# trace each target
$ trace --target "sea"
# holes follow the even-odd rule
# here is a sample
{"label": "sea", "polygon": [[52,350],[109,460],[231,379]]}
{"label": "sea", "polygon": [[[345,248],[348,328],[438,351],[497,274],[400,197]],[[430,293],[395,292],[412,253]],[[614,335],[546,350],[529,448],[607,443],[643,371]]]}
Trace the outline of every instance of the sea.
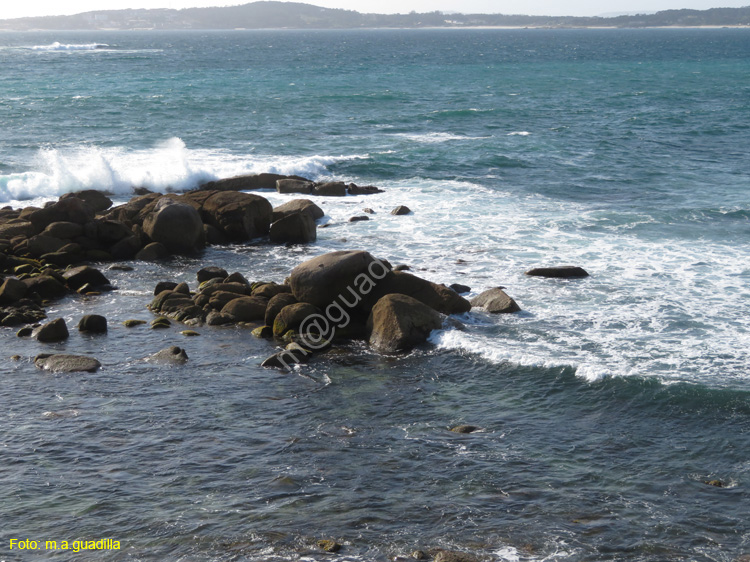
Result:
{"label": "sea", "polygon": [[[325,211],[315,244],[288,247],[257,240],[158,263],[129,262],[132,272],[103,269],[117,290],[97,296],[73,296],[48,304],[48,316],[65,318],[72,335],[65,343],[43,344],[0,328],[0,561],[392,561],[448,549],[485,561],[750,561],[750,29],[547,30],[539,29],[117,31],[0,33],[0,205],[40,205],[70,191],[100,188],[122,204],[138,186],[161,192],[189,190],[208,180],[263,171],[380,186],[382,195],[312,198]],[[436,283],[468,285],[469,297],[501,285],[523,311],[495,316],[478,309],[451,318],[411,353],[384,355],[351,341],[289,372],[259,367],[279,346],[240,327],[198,327],[199,337],[185,338],[178,323],[167,330],[123,327],[124,319],[154,319],[146,307],[159,280],[186,281],[194,291],[199,268],[215,264],[254,281],[283,281],[297,264],[327,251],[362,249]],[[104,364],[95,374],[50,374],[34,368],[33,357],[41,353],[86,353]],[[582,279],[545,279],[524,275],[531,267],[579,265],[591,275]],[[153,364],[143,358],[172,344],[184,347],[190,361],[178,367]],[[106,315],[107,335],[82,335],[74,328],[82,314]],[[118,548],[81,550],[86,540],[116,540]],[[268,191],[259,193],[277,205],[294,197]],[[319,548],[320,539],[342,545],[335,555]],[[462,423],[479,428],[469,435],[449,431]],[[368,222],[348,222],[366,208],[373,210]],[[390,215],[398,204],[411,208],[409,216]]]}

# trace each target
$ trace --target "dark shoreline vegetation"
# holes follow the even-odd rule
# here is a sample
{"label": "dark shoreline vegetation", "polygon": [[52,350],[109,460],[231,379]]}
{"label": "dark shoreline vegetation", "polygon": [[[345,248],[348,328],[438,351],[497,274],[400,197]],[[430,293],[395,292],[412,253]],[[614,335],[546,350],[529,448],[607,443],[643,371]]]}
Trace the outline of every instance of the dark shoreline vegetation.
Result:
{"label": "dark shoreline vegetation", "polygon": [[[114,207],[106,194],[93,190],[66,194],[42,208],[0,209],[0,265],[4,278],[0,290],[0,326],[19,327],[18,337],[34,337],[42,343],[67,340],[69,331],[61,317],[46,323],[45,303],[74,293],[92,297],[113,289],[104,273],[90,264],[128,260],[157,261],[176,255],[198,255],[206,245],[224,245],[262,240],[272,244],[305,244],[314,242],[323,211],[311,199],[294,199],[275,208],[263,197],[246,191],[273,188],[279,193],[339,197],[380,193],[380,188],[335,182],[316,183],[301,177],[260,174],[210,182],[183,194],[140,191],[127,203]],[[431,331],[442,327],[445,316],[469,312],[474,305],[494,314],[520,312],[520,306],[499,287],[488,289],[469,302],[459,294],[472,290],[464,285],[441,286],[408,273],[408,265],[393,265],[362,250],[329,252],[301,263],[282,281],[249,281],[240,272],[230,273],[218,266],[207,266],[197,271],[198,290],[193,292],[187,284],[164,281],[155,286],[154,298],[148,307],[157,317],[150,325],[154,329],[170,326],[170,318],[191,327],[235,324],[250,327],[255,337],[272,339],[286,348],[265,360],[261,366],[290,369],[342,340],[365,340],[379,353],[405,352],[426,341]],[[96,371],[101,363],[92,357],[42,354],[33,360],[39,368],[55,371]],[[588,274],[581,268],[569,266],[528,270],[527,275],[547,277],[584,277]],[[82,317],[78,327],[81,332],[106,333],[107,318],[93,315]],[[153,356],[152,360],[177,363],[189,360],[185,350],[172,346]],[[395,216],[412,213],[408,207],[400,206],[391,211]],[[367,215],[351,217],[350,221],[370,219]],[[144,322],[125,321],[127,328]],[[109,268],[128,269],[128,265],[113,265]],[[184,335],[199,335],[186,329]]]}
{"label": "dark shoreline vegetation", "polygon": [[706,10],[666,10],[651,14],[626,15],[611,17],[539,16],[492,14],[461,14],[440,12],[397,14],[364,14],[351,10],[322,8],[311,4],[288,2],[262,1],[242,5],[210,8],[101,10],[66,16],[31,17],[0,20],[0,29],[19,31],[46,30],[108,30],[147,29],[170,30],[301,29],[426,28],[436,27],[451,28],[474,27],[480,26],[524,28],[574,28],[601,27],[624,28],[724,26],[750,26],[750,7],[736,8],[714,8]]}

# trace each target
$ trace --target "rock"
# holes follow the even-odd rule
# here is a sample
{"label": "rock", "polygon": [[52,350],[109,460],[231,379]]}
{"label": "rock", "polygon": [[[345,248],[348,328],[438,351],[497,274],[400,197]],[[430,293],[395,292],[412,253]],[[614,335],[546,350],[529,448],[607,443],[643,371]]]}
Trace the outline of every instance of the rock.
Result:
{"label": "rock", "polygon": [[349,218],[349,222],[354,222],[369,221],[370,219],[368,216],[364,215],[360,216],[354,216]]}
{"label": "rock", "polygon": [[279,179],[276,183],[276,189],[278,193],[285,194],[301,193],[302,194],[312,194],[314,183],[308,180],[288,179]]}
{"label": "rock", "polygon": [[226,237],[224,233],[212,225],[204,223],[203,227],[204,229],[204,237],[207,245],[227,245],[229,242],[228,238]]}
{"label": "rock", "polygon": [[35,233],[35,227],[30,221],[18,219],[0,225],[0,239],[4,239],[9,240],[18,236],[23,238],[27,238]]}
{"label": "rock", "polygon": [[0,305],[11,304],[23,298],[27,291],[27,284],[22,281],[12,277],[9,277],[4,281],[0,287]]}
{"label": "rock", "polygon": [[455,283],[450,285],[449,284],[449,288],[455,291],[456,293],[461,294],[469,293],[471,291],[471,287],[464,285]]}
{"label": "rock", "polygon": [[36,338],[39,342],[50,343],[59,342],[68,339],[69,333],[65,322],[63,318],[58,318],[37,328],[33,331],[32,336]]}
{"label": "rock", "polygon": [[171,347],[163,349],[156,353],[146,358],[147,361],[158,363],[179,364],[183,364],[188,361],[188,357],[186,351],[182,348],[175,346],[171,346]]}
{"label": "rock", "polygon": [[222,315],[230,317],[235,322],[247,322],[263,320],[268,302],[269,301],[261,297],[253,296],[236,298],[227,303],[221,310]]}
{"label": "rock", "polygon": [[580,278],[590,276],[583,268],[575,266],[557,266],[555,267],[550,267],[534,268],[525,272],[526,275],[550,278]]}
{"label": "rock", "polygon": [[241,284],[242,285],[249,288],[251,284],[244,275],[238,272],[234,272],[227,276],[224,280],[225,283]]}
{"label": "rock", "polygon": [[244,241],[264,235],[269,232],[273,210],[271,205],[265,198],[251,194],[236,192],[217,192],[209,196],[203,204],[202,212],[205,222],[217,228],[229,241]]}
{"label": "rock", "polygon": [[228,275],[227,271],[222,268],[214,266],[210,266],[203,268],[197,272],[197,279],[199,284],[209,280],[215,278],[225,279]]}
{"label": "rock", "polygon": [[143,230],[148,237],[155,242],[161,242],[169,252],[180,254],[191,254],[204,247],[203,230],[203,223],[200,215],[194,207],[186,203],[177,202],[165,197],[158,201],[151,212],[143,221]]}
{"label": "rock", "polygon": [[163,329],[168,328],[172,325],[168,318],[160,317],[153,320],[150,325],[152,329]]}
{"label": "rock", "polygon": [[363,212],[369,214],[375,214],[375,212],[373,209],[369,208],[366,208],[362,209]]}
{"label": "rock", "polygon": [[184,330],[179,333],[184,336],[189,337],[193,337],[200,336],[200,333],[192,330]]}
{"label": "rock", "polygon": [[44,300],[61,298],[68,294],[68,288],[57,280],[57,278],[50,275],[40,275],[36,277],[24,279],[23,282],[27,288],[27,295],[35,294]]}
{"label": "rock", "polygon": [[323,210],[311,200],[307,199],[294,199],[283,204],[273,209],[272,220],[274,222],[279,220],[284,217],[297,212],[307,213],[315,220],[322,218],[324,214]]}
{"label": "rock", "polygon": [[376,303],[368,320],[369,344],[378,350],[387,353],[410,350],[415,346],[425,342],[433,330],[441,328],[442,320],[441,315],[428,306],[413,298],[402,294],[390,294],[383,297]]}
{"label": "rock", "polygon": [[123,322],[123,325],[128,328],[134,327],[146,324],[147,322],[146,320],[132,319],[128,319]]}
{"label": "rock", "polygon": [[34,211],[29,214],[27,218],[33,224],[35,229],[39,232],[43,231],[48,225],[54,222],[72,222],[82,225],[94,219],[94,211],[89,205],[79,198],[73,197],[61,199],[55,203],[46,207]]}
{"label": "rock", "polygon": [[308,318],[322,315],[322,311],[317,307],[311,304],[304,302],[297,303],[288,305],[282,308],[276,316],[273,323],[273,332],[275,336],[282,336],[290,330],[297,331]]}
{"label": "rock", "polygon": [[135,259],[142,261],[158,261],[166,258],[170,256],[169,250],[161,242],[153,242],[149,244],[135,254]]}
{"label": "rock", "polygon": [[161,281],[155,286],[154,293],[154,297],[165,291],[173,291],[177,287],[178,283],[169,281]]}
{"label": "rock", "polygon": [[249,191],[259,189],[276,189],[276,183],[278,180],[289,179],[310,181],[299,176],[291,176],[269,173],[260,173],[262,174],[245,175],[222,179],[205,183],[198,188],[202,190],[233,191]]}
{"label": "rock", "polygon": [[311,352],[296,344],[290,344],[286,349],[273,355],[265,360],[261,364],[262,367],[269,367],[278,368],[286,370],[291,370],[296,365],[308,362],[312,354]]}
{"label": "rock", "polygon": [[221,310],[229,303],[234,300],[238,299],[243,298],[243,293],[238,293],[226,291],[217,291],[212,293],[210,297],[209,302],[210,307],[216,310]]}
{"label": "rock", "polygon": [[358,186],[352,183],[350,183],[347,188],[350,195],[367,195],[381,193],[385,191],[374,186]]}
{"label": "rock", "polygon": [[20,338],[25,337],[31,337],[33,334],[33,328],[31,327],[24,327],[19,330],[16,334],[16,336]]}
{"label": "rock", "polygon": [[254,329],[251,333],[255,337],[262,339],[268,339],[273,337],[273,329],[270,325],[265,325]]}
{"label": "rock", "polygon": [[81,224],[61,221],[62,222],[54,222],[47,225],[42,234],[55,238],[72,240],[83,235],[83,227]]}
{"label": "rock", "polygon": [[101,364],[97,359],[91,357],[79,355],[59,354],[41,354],[35,357],[34,362],[37,368],[53,372],[95,372],[100,368]]}
{"label": "rock", "polygon": [[110,247],[109,252],[112,258],[118,260],[124,260],[133,259],[136,254],[143,247],[139,236],[131,235],[124,238]]}
{"label": "rock", "polygon": [[521,310],[517,303],[500,288],[493,288],[483,292],[471,300],[472,307],[480,307],[491,313],[510,313],[517,312]]}
{"label": "rock", "polygon": [[99,270],[89,266],[80,266],[67,270],[62,274],[68,286],[73,290],[77,290],[82,286],[86,284],[96,287],[110,285],[109,280]]}
{"label": "rock", "polygon": [[324,182],[326,183],[315,184],[312,193],[313,195],[324,196],[331,196],[342,197],[347,195],[347,186],[342,182]]}
{"label": "rock", "polygon": [[338,251],[325,254],[304,262],[293,269],[289,282],[293,293],[298,301],[312,304],[322,309],[336,300],[340,295],[355,306],[363,299],[363,293],[371,292],[373,284],[381,283],[393,275],[386,264],[364,251]]}
{"label": "rock", "polygon": [[27,252],[34,256],[39,256],[56,252],[66,244],[64,240],[43,234],[40,234],[33,236],[27,240]]}
{"label": "rock", "polygon": [[390,277],[386,279],[377,287],[373,293],[376,298],[387,294],[398,293],[410,296],[429,306],[442,314],[460,314],[471,310],[471,303],[459,295],[454,291],[443,285],[436,284],[404,272],[394,272]]}
{"label": "rock", "polygon": [[475,556],[470,554],[457,551],[440,550],[434,557],[433,562],[479,562],[479,559]]}
{"label": "rock", "polygon": [[123,222],[115,220],[100,220],[93,223],[94,231],[90,236],[98,240],[103,244],[110,246],[134,234],[134,232]]}
{"label": "rock", "polygon": [[318,547],[327,552],[337,552],[341,549],[341,545],[335,541],[331,540],[318,540],[317,543]]}
{"label": "rock", "polygon": [[457,425],[459,426],[452,427],[449,431],[456,433],[466,434],[475,432],[481,428],[471,425]]}
{"label": "rock", "polygon": [[65,194],[60,197],[61,200],[73,197],[83,200],[96,214],[110,208],[113,203],[104,193],[96,190],[83,190],[81,191]]}
{"label": "rock", "polygon": [[173,290],[178,293],[181,293],[187,296],[190,296],[190,292],[189,285],[185,282],[181,282],[175,286]]}
{"label": "rock", "polygon": [[274,296],[272,296],[268,302],[265,312],[264,321],[267,326],[273,326],[274,321],[279,312],[285,307],[298,302],[292,293],[279,293]]}
{"label": "rock", "polygon": [[209,297],[218,292],[228,292],[235,293],[239,295],[249,296],[251,292],[251,288],[245,284],[239,283],[228,283],[216,278],[215,280],[210,280],[203,285],[200,289],[200,295],[210,296]]}
{"label": "rock", "polygon": [[720,480],[715,479],[713,480],[704,481],[705,484],[708,485],[716,487],[723,488],[727,486]]}
{"label": "rock", "polygon": [[391,212],[392,215],[406,215],[412,213],[412,211],[406,206],[400,205],[393,209]]}
{"label": "rock", "polygon": [[216,326],[230,324],[234,323],[234,319],[228,315],[223,314],[217,311],[211,311],[206,317],[206,324],[210,326]]}
{"label": "rock", "polygon": [[279,294],[286,293],[290,293],[291,289],[289,285],[280,285],[276,283],[261,283],[253,285],[252,294],[254,296],[261,296],[269,299]]}
{"label": "rock", "polygon": [[302,244],[313,242],[317,239],[316,226],[314,220],[310,214],[302,212],[296,212],[288,215],[271,224],[269,235],[271,242],[277,243]]}
{"label": "rock", "polygon": [[78,326],[78,330],[82,332],[95,333],[107,333],[107,321],[105,317],[100,315],[92,314],[83,316],[79,322]]}
{"label": "rock", "polygon": [[394,272],[403,271],[410,271],[411,269],[412,268],[408,265],[404,264],[400,264],[396,266],[393,269]]}
{"label": "rock", "polygon": [[108,265],[107,270],[118,271],[127,272],[131,272],[135,270],[132,266],[121,264],[113,264],[109,266]]}

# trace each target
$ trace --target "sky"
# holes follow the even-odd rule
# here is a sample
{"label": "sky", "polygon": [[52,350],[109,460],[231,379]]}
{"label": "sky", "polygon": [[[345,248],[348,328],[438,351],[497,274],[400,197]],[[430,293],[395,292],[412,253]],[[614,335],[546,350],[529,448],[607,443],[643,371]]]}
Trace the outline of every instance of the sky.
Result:
{"label": "sky", "polygon": [[[406,13],[411,11],[426,12],[437,10],[446,12],[519,14],[538,15],[607,16],[622,14],[651,13],[659,10],[684,8],[705,9],[716,7],[739,7],[750,5],[750,0],[569,0],[563,2],[552,0],[298,0],[306,3],[332,8],[342,8],[371,13]],[[220,0],[67,0],[63,3],[58,0],[27,0],[23,2],[3,0],[0,6],[0,19],[48,15],[64,15],[92,11],[134,8],[165,8],[180,9],[190,7],[202,7],[243,4],[253,0],[239,0],[232,2]]]}

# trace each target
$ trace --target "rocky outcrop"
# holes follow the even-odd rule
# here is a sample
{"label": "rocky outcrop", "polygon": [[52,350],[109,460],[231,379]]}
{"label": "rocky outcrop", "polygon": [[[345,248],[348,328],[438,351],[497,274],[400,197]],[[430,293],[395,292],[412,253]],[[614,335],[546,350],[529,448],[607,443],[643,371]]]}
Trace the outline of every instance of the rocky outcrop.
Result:
{"label": "rocky outcrop", "polygon": [[281,179],[276,182],[276,189],[278,193],[285,194],[311,194],[314,187],[314,183],[308,180],[290,179]]}
{"label": "rocky outcrop", "polygon": [[292,292],[298,301],[310,303],[322,309],[335,301],[340,295],[350,303],[359,303],[370,293],[375,285],[393,276],[386,264],[364,251],[338,251],[325,254],[304,262],[293,269],[290,278]]}
{"label": "rocky outcrop", "polygon": [[277,181],[285,179],[308,181],[307,179],[299,176],[291,176],[269,173],[262,173],[260,174],[237,176],[204,183],[198,189],[203,191],[207,190],[226,191],[250,191],[260,189],[276,189]]}
{"label": "rocky outcrop", "polygon": [[493,288],[483,292],[470,301],[473,307],[480,307],[491,313],[513,313],[521,310],[517,303],[500,288]]}
{"label": "rocky outcrop", "polygon": [[294,199],[283,204],[273,209],[272,221],[277,221],[284,217],[297,212],[309,213],[314,221],[323,217],[324,213],[322,209],[312,201],[308,199]]}
{"label": "rocky outcrop", "polygon": [[203,223],[200,215],[194,207],[185,203],[176,202],[167,198],[162,198],[157,202],[152,211],[143,221],[143,231],[152,241],[161,243],[169,252],[179,254],[192,254],[204,247],[203,230]]}
{"label": "rocky outcrop", "polygon": [[295,212],[287,215],[271,224],[269,235],[271,242],[277,243],[302,244],[313,242],[317,239],[316,225],[311,215],[306,212]]}
{"label": "rocky outcrop", "polygon": [[398,293],[410,296],[443,314],[460,314],[471,310],[471,303],[446,286],[434,283],[405,272],[393,272],[393,274],[375,289],[374,295],[378,297],[393,293]]}
{"label": "rocky outcrop", "polygon": [[525,272],[526,275],[550,278],[582,278],[590,275],[583,268],[576,266],[556,266],[554,267],[544,267],[531,269]]}
{"label": "rocky outcrop", "polygon": [[343,197],[347,195],[347,187],[345,183],[341,182],[324,182],[324,183],[315,183],[312,193],[313,195]]}
{"label": "rocky outcrop", "polygon": [[256,195],[237,192],[217,192],[210,195],[203,204],[201,213],[205,222],[219,230],[228,240],[236,242],[249,240],[267,234],[270,228],[273,209],[270,203],[264,198]]}
{"label": "rocky outcrop", "polygon": [[439,329],[442,325],[442,316],[430,307],[411,297],[401,294],[390,294],[381,298],[375,305],[368,320],[368,338],[370,345],[379,351],[389,353],[410,350],[415,346],[425,342],[432,330]]}

